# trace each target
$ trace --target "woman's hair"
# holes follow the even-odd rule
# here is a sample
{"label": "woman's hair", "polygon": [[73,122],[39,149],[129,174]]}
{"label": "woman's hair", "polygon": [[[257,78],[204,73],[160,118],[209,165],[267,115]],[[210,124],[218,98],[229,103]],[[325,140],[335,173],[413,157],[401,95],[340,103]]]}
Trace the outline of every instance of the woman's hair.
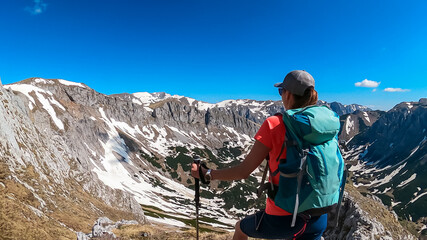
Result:
{"label": "woman's hair", "polygon": [[291,106],[291,109],[302,108],[307,106],[314,105],[317,103],[318,99],[318,94],[316,90],[312,87],[310,87],[306,89],[303,96],[300,96],[293,94],[294,100],[293,106]]}

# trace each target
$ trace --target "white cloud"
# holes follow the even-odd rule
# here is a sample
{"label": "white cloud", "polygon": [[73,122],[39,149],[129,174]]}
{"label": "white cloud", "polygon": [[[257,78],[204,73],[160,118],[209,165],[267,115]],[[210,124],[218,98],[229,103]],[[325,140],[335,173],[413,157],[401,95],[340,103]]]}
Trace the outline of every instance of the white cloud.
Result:
{"label": "white cloud", "polygon": [[377,90],[375,87],[372,91],[372,92],[376,92]]}
{"label": "white cloud", "polygon": [[42,13],[46,10],[47,6],[47,4],[42,1],[44,0],[34,0],[34,6],[30,7],[26,7],[25,10],[29,12],[33,15],[37,15]]}
{"label": "white cloud", "polygon": [[356,82],[355,85],[357,87],[363,87],[374,88],[378,87],[381,82],[371,81],[373,80],[371,80],[366,79],[361,82]]}
{"label": "white cloud", "polygon": [[394,88],[387,88],[383,90],[386,92],[409,92],[410,90],[410,89]]}

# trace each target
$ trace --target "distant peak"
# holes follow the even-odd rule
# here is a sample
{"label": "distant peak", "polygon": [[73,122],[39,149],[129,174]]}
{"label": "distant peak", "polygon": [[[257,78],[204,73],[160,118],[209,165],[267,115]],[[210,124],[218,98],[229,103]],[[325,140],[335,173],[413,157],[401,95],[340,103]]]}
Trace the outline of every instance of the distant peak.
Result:
{"label": "distant peak", "polygon": [[70,81],[65,80],[61,79],[57,79],[59,82],[60,83],[63,85],[72,86],[76,86],[84,88],[86,88],[86,86],[84,84]]}
{"label": "distant peak", "polygon": [[143,105],[148,105],[155,102],[161,101],[163,100],[171,97],[171,95],[164,92],[157,92],[153,93],[145,92],[136,92],[138,93],[133,93],[132,96],[139,100],[136,103]]}
{"label": "distant peak", "polygon": [[11,83],[14,84],[21,84],[40,85],[50,85],[59,84],[69,86],[76,86],[84,88],[88,87],[84,84],[61,79],[48,79],[37,77],[32,77],[34,78],[29,78],[16,83]]}

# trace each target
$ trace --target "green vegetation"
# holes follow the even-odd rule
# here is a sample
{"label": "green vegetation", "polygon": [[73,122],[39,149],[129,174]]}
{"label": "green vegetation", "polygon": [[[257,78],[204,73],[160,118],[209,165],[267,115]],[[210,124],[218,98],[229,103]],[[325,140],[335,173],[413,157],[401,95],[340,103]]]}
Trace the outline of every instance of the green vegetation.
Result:
{"label": "green vegetation", "polygon": [[400,224],[407,230],[412,234],[416,236],[420,235],[419,234],[418,232],[419,230],[417,224],[411,221],[405,220],[399,220]]}
{"label": "green vegetation", "polygon": [[238,209],[241,209],[246,210],[250,207],[248,206],[255,205],[257,200],[249,199],[246,197],[252,195],[252,193],[256,191],[256,188],[247,184],[239,184],[229,189],[228,189],[221,194],[221,198],[223,199],[227,199],[227,201],[225,201],[225,208],[228,209],[232,208],[233,206]]}
{"label": "green vegetation", "polygon": [[180,146],[175,147],[176,151],[184,154],[190,153],[189,152],[189,150],[187,148]]}
{"label": "green vegetation", "polygon": [[157,186],[162,188],[170,192],[174,192],[176,191],[165,186],[165,184],[161,182],[156,178],[150,178],[150,180],[153,185],[153,186],[157,187]]}
{"label": "green vegetation", "polygon": [[166,157],[166,164],[173,169],[176,170],[178,169],[178,164],[180,164],[184,171],[188,172],[189,170],[190,172],[190,165],[193,161],[193,158],[188,156],[181,152],[180,151],[177,157],[169,157],[171,156]]}
{"label": "green vegetation", "polygon": [[215,199],[213,198],[217,195],[213,192],[208,190],[209,191],[201,190],[200,191],[200,196],[207,199]]}
{"label": "green vegetation", "polygon": [[178,179],[178,174],[175,172],[170,172],[172,178],[176,179],[177,177]]}
{"label": "green vegetation", "polygon": [[218,185],[218,188],[220,188],[224,189],[230,186],[231,186],[231,182],[229,181],[220,181]]}
{"label": "green vegetation", "polygon": [[353,197],[355,202],[359,204],[360,208],[368,214],[370,218],[374,218],[380,222],[381,222],[387,232],[388,230],[392,235],[394,240],[403,234],[407,234],[407,231],[402,228],[402,221],[399,222],[388,209],[371,198],[364,197],[352,184],[346,185],[346,190],[349,194],[349,195]]}
{"label": "green vegetation", "polygon": [[153,154],[152,153],[153,157],[152,157],[141,150],[139,150],[139,153],[141,157],[145,159],[149,162],[155,167],[158,168],[162,168],[162,167],[158,162],[159,158],[158,158]]}
{"label": "green vegetation", "polygon": [[218,148],[219,156],[224,157],[231,156],[236,158],[242,154],[242,148],[240,147],[234,147],[234,148],[229,146],[230,143],[228,142],[224,142],[223,147],[219,149]]}

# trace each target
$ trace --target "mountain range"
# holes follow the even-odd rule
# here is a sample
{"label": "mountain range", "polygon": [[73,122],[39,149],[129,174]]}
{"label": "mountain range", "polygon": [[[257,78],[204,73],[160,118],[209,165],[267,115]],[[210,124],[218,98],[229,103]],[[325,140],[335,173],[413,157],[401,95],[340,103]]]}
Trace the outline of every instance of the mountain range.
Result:
{"label": "mountain range", "polygon": [[[427,99],[420,99],[420,102],[408,102],[400,103],[387,112],[356,113],[346,116],[343,129],[348,129],[355,125],[354,122],[359,121],[359,132],[356,136],[349,135],[348,145],[352,151],[348,153],[348,159],[358,160],[358,164],[350,168],[354,174],[353,179],[357,187],[377,196],[400,216],[410,220],[417,220],[427,217],[427,198],[423,197],[427,192],[425,192],[426,187],[427,139]],[[370,120],[362,121],[368,115]]]}
{"label": "mountain range", "polygon": [[[75,238],[77,232],[90,232],[94,221],[97,217],[106,216],[115,221],[122,219],[137,220],[140,224],[155,222],[182,228],[192,227],[188,223],[194,219],[194,182],[188,171],[194,154],[200,155],[211,168],[223,167],[235,164],[242,160],[254,142],[253,137],[261,124],[267,117],[284,110],[280,101],[228,100],[214,104],[202,102],[191,98],[163,93],[144,93],[106,95],[97,92],[84,84],[58,79],[31,78],[20,82],[0,87],[0,170],[0,187],[2,214],[0,220],[0,229],[4,236],[18,236],[22,234],[41,239]],[[392,210],[396,211],[400,219],[417,221],[422,224],[426,217],[425,200],[426,185],[423,179],[425,156],[425,116],[426,109],[425,98],[416,103],[401,103],[388,112],[375,111],[359,105],[345,105],[318,101],[322,105],[327,105],[341,116],[342,130],[339,137],[347,146],[344,155],[352,173],[351,179],[357,188],[346,197],[346,211],[339,217],[343,223],[339,229],[328,229],[329,239],[341,239],[362,236],[389,236],[395,239],[412,239],[411,235],[400,226]],[[214,182],[209,186],[202,186],[202,224],[219,229],[232,229],[235,220],[262,206],[262,200],[257,200],[254,192],[260,180],[261,169],[257,169],[247,180],[235,182]],[[362,210],[357,202],[367,202],[364,197],[372,198],[382,208],[387,209],[384,214],[387,224],[379,222],[366,209]],[[351,220],[359,210],[363,224]],[[414,226],[413,234],[418,235],[424,228]],[[363,229],[377,229],[372,232]],[[355,193],[360,191],[364,196]]]}

